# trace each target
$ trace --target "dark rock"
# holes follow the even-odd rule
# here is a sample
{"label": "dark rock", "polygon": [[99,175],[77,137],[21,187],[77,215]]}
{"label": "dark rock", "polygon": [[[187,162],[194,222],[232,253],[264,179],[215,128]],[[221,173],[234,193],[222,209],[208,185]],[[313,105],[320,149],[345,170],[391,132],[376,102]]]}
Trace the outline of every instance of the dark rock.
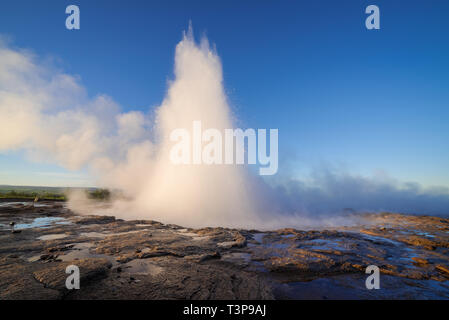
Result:
{"label": "dark rock", "polygon": [[[359,226],[336,228],[325,230],[301,230],[289,228],[272,231],[243,230],[220,228],[185,229],[176,225],[166,225],[153,221],[125,221],[103,216],[76,216],[69,210],[49,206],[35,210],[29,205],[0,206],[0,224],[7,225],[13,219],[19,223],[31,223],[35,218],[45,216],[66,218],[71,224],[53,224],[44,229],[24,229],[20,235],[12,235],[8,230],[0,231],[0,299],[24,298],[63,299],[271,299],[275,297],[291,298],[299,294],[289,291],[274,295],[274,288],[296,288],[299,284],[305,294],[317,293],[312,297],[333,299],[345,297],[331,294],[351,285],[364,287],[367,265],[376,265],[389,282],[395,284],[396,291],[382,291],[386,298],[449,298],[449,290],[443,286],[439,287],[428,280],[447,281],[449,275],[449,219],[424,216],[411,216],[389,213],[360,215],[356,218],[367,221]],[[81,290],[65,290],[65,267],[73,263],[81,268]],[[64,233],[66,238],[37,242],[38,236]],[[354,298],[374,298],[365,290],[357,293]],[[314,282],[327,283],[328,287],[314,288]],[[344,279],[344,284],[333,279]],[[354,284],[355,279],[361,283]]]}

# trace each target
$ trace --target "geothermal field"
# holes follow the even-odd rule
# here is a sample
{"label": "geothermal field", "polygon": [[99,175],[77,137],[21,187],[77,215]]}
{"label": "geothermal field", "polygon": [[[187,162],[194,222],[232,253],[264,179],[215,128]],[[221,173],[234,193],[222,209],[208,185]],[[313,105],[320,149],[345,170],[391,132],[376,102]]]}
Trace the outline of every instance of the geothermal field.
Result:
{"label": "geothermal field", "polygon": [[[3,300],[115,300],[107,303],[124,311],[145,310],[152,316],[157,308],[168,320],[184,316],[273,318],[280,309],[298,317],[305,315],[298,300],[449,300],[449,61],[447,1],[344,1],[126,0],[78,0],[74,5],[61,1],[2,0],[0,6],[0,304]],[[342,303],[324,309],[308,303],[315,315],[338,306],[347,314],[361,315]],[[123,307],[118,300],[144,300],[139,307]],[[54,310],[41,301],[35,310],[46,313]],[[365,313],[384,312],[384,308],[370,306]],[[80,308],[69,305],[61,316]]]}
{"label": "geothermal field", "polygon": [[[412,216],[386,212],[378,214],[350,213],[358,216],[359,226],[306,230],[289,228],[270,230],[229,229],[220,227],[192,228],[150,220],[123,220],[110,216],[97,216],[93,208],[90,215],[79,215],[68,209],[64,202],[0,202],[0,299],[213,299],[449,299],[449,219],[427,216]],[[67,265],[78,265],[81,277],[79,290],[68,290],[66,286],[66,269]],[[380,268],[380,290],[367,290],[365,268],[374,264]],[[15,221],[15,233],[11,232],[10,221]]]}

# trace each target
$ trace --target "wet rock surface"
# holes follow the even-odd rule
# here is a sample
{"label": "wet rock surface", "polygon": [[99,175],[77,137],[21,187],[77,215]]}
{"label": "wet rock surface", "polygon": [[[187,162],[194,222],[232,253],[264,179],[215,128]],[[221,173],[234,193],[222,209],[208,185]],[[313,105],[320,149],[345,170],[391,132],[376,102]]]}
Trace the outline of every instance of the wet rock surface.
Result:
{"label": "wet rock surface", "polygon": [[[0,299],[449,299],[449,219],[428,216],[411,216],[389,213],[363,215],[364,223],[354,227],[342,227],[325,230],[305,230],[285,229],[273,231],[240,230],[221,228],[190,229],[149,220],[126,221],[104,216],[78,216],[66,208],[63,203],[44,202],[34,207],[32,203],[3,203],[0,207]],[[80,290],[68,290],[65,286],[67,265],[77,265],[80,270]],[[379,266],[381,290],[367,290],[365,268],[370,265]],[[21,233],[12,233],[9,224],[12,220],[16,223],[15,228]]]}

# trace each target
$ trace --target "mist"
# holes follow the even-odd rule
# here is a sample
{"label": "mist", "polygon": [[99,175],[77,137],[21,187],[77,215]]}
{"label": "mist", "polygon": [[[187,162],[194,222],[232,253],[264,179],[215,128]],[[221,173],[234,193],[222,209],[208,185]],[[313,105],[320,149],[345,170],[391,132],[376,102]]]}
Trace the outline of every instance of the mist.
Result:
{"label": "mist", "polygon": [[317,218],[354,212],[380,212],[384,211],[411,214],[417,214],[443,216],[449,216],[449,189],[444,187],[434,187],[426,188],[417,183],[410,182],[402,183],[390,177],[363,176],[354,174],[340,169],[330,167],[313,170],[311,174],[304,179],[288,179],[271,187],[270,193],[273,197],[273,202],[279,204],[278,211],[288,215],[292,212],[300,212],[304,215]]}
{"label": "mist", "polygon": [[168,88],[161,105],[146,113],[137,111],[121,112],[121,106],[107,95],[89,96],[78,77],[66,74],[55,68],[41,63],[30,51],[13,48],[5,43],[0,44],[0,153],[25,150],[30,161],[54,163],[71,170],[88,169],[98,186],[121,191],[123,197],[112,199],[112,205],[106,208],[97,208],[92,213],[92,203],[78,194],[73,194],[68,206],[77,213],[107,214],[126,219],[149,219],[191,227],[213,226],[266,229],[270,228],[339,225],[347,225],[355,222],[342,213],[345,209],[376,211],[385,210],[412,213],[447,215],[449,204],[449,192],[445,189],[426,190],[415,184],[404,185],[325,170],[317,172],[306,182],[289,178],[274,183],[253,175],[244,165],[173,165],[169,159],[169,150],[172,145],[169,136],[173,129],[191,127],[193,121],[200,120],[205,127],[221,130],[234,127],[234,119],[224,89],[221,60],[205,38],[196,44],[191,27],[175,48],[174,79],[168,83]]}

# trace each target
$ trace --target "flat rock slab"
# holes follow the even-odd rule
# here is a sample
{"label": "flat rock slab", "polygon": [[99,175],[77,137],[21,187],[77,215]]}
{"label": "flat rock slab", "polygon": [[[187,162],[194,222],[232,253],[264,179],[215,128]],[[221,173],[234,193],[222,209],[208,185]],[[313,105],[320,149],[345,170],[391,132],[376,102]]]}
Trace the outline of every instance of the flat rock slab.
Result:
{"label": "flat rock slab", "polygon": [[39,299],[45,300],[60,299],[61,295],[59,291],[48,288],[46,288],[33,277],[31,266],[16,258],[9,258],[5,257],[0,259],[0,299],[26,300],[30,299],[34,300]]}
{"label": "flat rock slab", "polygon": [[112,267],[112,264],[106,259],[98,259],[93,258],[89,259],[74,260],[70,262],[49,264],[46,268],[33,272],[34,278],[48,288],[54,289],[62,292],[66,290],[66,280],[69,275],[65,272],[68,265],[76,265],[80,271],[80,284],[84,286],[90,281],[96,281],[107,274],[108,269]]}

